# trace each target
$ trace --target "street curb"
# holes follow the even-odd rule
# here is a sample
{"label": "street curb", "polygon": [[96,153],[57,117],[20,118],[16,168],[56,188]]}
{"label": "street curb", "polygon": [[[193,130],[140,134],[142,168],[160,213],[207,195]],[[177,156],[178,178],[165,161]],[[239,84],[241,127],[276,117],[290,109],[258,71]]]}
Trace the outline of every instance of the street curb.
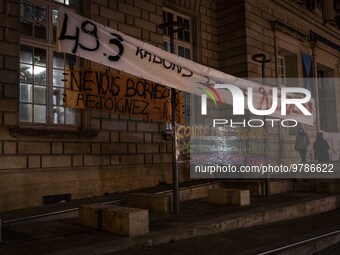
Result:
{"label": "street curb", "polygon": [[294,205],[284,206],[260,211],[258,210],[251,214],[247,213],[241,213],[228,215],[193,223],[187,224],[175,229],[151,232],[145,235],[137,237],[128,237],[121,240],[115,240],[103,243],[72,249],[50,253],[52,255],[71,255],[78,254],[87,255],[94,254],[99,255],[110,254],[132,248],[137,247],[149,247],[155,245],[163,244],[195,237],[202,236],[211,235],[223,232],[255,226],[267,224],[294,219],[318,214],[333,210],[339,207],[340,195],[333,195],[326,197],[298,203]]}

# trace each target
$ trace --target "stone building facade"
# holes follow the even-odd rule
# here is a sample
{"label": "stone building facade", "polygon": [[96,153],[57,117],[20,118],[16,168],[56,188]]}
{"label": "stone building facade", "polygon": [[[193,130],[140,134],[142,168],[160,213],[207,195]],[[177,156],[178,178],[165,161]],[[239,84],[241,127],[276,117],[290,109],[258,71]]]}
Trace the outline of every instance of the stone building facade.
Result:
{"label": "stone building facade", "polygon": [[[62,107],[55,93],[56,87],[53,74],[61,67],[54,66],[56,58],[63,59],[64,63],[68,56],[55,54],[55,17],[58,6],[64,6],[90,19],[156,46],[168,49],[169,37],[158,25],[168,19],[179,19],[190,24],[188,30],[175,38],[175,53],[205,65],[239,77],[261,77],[261,66],[251,59],[254,54],[262,53],[272,60],[266,66],[265,73],[267,77],[279,77],[279,66],[284,65],[285,74],[303,76],[301,53],[312,55],[314,72],[326,77],[339,76],[339,30],[335,22],[326,22],[319,10],[305,5],[305,1],[281,0],[140,0],[99,0],[95,1],[57,0],[5,0],[0,3],[0,176],[0,211],[42,205],[45,197],[61,194],[69,194],[73,199],[154,186],[162,182],[171,183],[171,143],[162,135],[168,125],[162,123],[141,121],[135,118],[93,111],[72,111]],[[269,160],[285,162],[297,159],[297,154],[292,150],[294,135],[278,127],[270,130],[267,141]],[[324,108],[330,110],[327,120],[319,115],[313,127],[305,127],[312,137],[323,122],[327,122],[325,131],[338,132],[340,121],[337,110],[340,106],[334,100]],[[85,60],[75,60],[79,65],[94,68],[104,68]],[[310,30],[320,36],[315,45],[311,44]],[[180,171],[180,181],[188,180],[186,171]],[[339,89],[332,86],[332,95],[339,96]],[[329,93],[316,85],[322,93]],[[321,37],[334,44],[326,43]]]}

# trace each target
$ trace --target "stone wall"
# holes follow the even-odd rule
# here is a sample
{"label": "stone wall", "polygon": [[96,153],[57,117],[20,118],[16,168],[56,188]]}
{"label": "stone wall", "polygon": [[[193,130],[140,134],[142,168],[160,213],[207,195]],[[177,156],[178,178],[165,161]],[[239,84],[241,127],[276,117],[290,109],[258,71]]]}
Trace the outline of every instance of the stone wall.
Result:
{"label": "stone wall", "polygon": [[226,73],[234,75],[238,77],[248,77],[247,66],[247,43],[245,23],[245,6],[244,1],[239,1],[235,0],[229,1],[222,1],[218,1],[217,11],[218,15],[218,28],[219,64],[220,70]]}
{"label": "stone wall", "polygon": [[[101,195],[107,193],[131,190],[158,185],[161,182],[172,183],[171,167],[172,155],[171,142],[164,139],[162,133],[165,129],[165,123],[144,122],[134,118],[93,111],[82,113],[82,129],[77,131],[60,128],[41,126],[29,127],[18,124],[19,48],[20,37],[19,26],[20,5],[18,0],[9,0],[0,2],[0,161],[0,211],[42,205],[44,196],[70,193],[73,199]],[[200,63],[218,68],[217,29],[214,1],[206,0],[197,1],[125,0],[113,1],[99,0],[97,1],[84,1],[83,10],[84,15],[100,23],[158,47],[163,48],[163,31],[157,27],[163,20],[163,7],[180,11],[192,17],[196,28],[194,32],[194,59]],[[182,182],[188,179],[188,170],[180,168],[179,176]],[[96,64],[85,61],[86,66],[94,68],[104,68]]]}
{"label": "stone wall", "polygon": [[[20,6],[18,0],[0,1],[0,169],[0,211],[32,206],[41,205],[43,196],[65,193],[70,193],[73,199],[141,188],[156,185],[160,182],[171,182],[171,142],[164,139],[162,133],[165,128],[165,123],[144,122],[131,118],[93,111],[82,113],[82,130],[67,130],[42,126],[28,128],[18,123],[19,89],[19,20]],[[324,24],[322,19],[291,0],[247,0],[243,1],[235,0],[119,0],[115,1],[103,0],[84,1],[83,14],[93,20],[158,47],[163,48],[163,31],[157,27],[163,20],[163,8],[171,9],[191,17],[194,25],[193,38],[193,59],[197,62],[239,77],[261,77],[261,66],[250,58],[255,54],[263,53],[273,61],[266,65],[265,73],[267,77],[276,77],[277,73],[276,55],[278,47],[291,45],[299,47],[299,52],[311,52],[309,41],[292,31],[299,31],[305,35],[312,29],[333,41],[338,43],[339,30],[329,24]],[[275,127],[268,129],[268,157],[274,162],[287,162],[298,161],[298,154],[293,149],[295,136],[286,129]],[[315,50],[315,57],[324,63],[331,59],[338,64],[338,52],[323,44],[318,44]],[[291,33],[272,28],[271,22],[276,20],[281,22],[292,28]],[[304,126],[313,143],[316,130],[315,126]],[[188,180],[187,172],[180,169],[180,180]],[[104,68],[84,60],[85,67]],[[336,67],[336,75],[340,75]]]}
{"label": "stone wall", "polygon": [[19,45],[19,26],[18,22],[19,8],[17,1],[7,1],[6,4],[3,0],[0,4],[0,55],[0,128],[16,125],[17,121],[17,113],[18,107],[17,103],[18,89],[18,69]]}
{"label": "stone wall", "polygon": [[[257,78],[261,77],[261,65],[254,62],[251,58],[254,54],[263,53],[272,61],[266,64],[265,77],[277,77],[277,56],[279,48],[290,49],[296,50],[299,77],[303,77],[301,57],[302,52],[312,54],[312,50],[308,39],[309,31],[313,30],[331,40],[337,41],[334,36],[339,36],[340,30],[331,25],[325,24],[322,18],[304,7],[291,0],[278,1],[278,0],[267,1],[263,0],[245,0],[245,15],[247,46],[247,55],[248,77],[253,78]],[[294,149],[295,134],[294,130],[289,131],[288,128],[276,128],[267,128],[268,140],[267,139],[268,157],[272,162],[292,163],[300,161],[298,154]],[[317,42],[315,53],[315,62],[322,61],[323,55],[328,55],[329,66],[335,68],[335,75],[338,76],[337,67],[333,62],[338,62],[338,52]],[[317,119],[313,126],[302,125],[305,130],[309,135],[311,144],[307,156],[307,161],[313,160],[312,144],[314,141],[318,127]],[[272,22],[279,22],[285,26],[274,28]]]}

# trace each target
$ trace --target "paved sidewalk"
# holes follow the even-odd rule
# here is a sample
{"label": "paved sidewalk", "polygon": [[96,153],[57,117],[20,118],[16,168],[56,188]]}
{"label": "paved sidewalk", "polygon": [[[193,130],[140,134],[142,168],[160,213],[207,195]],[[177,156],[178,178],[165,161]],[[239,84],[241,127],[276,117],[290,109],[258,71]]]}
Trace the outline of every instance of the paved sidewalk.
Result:
{"label": "paved sidewalk", "polygon": [[[46,205],[40,207],[36,207],[20,209],[6,212],[0,212],[0,218],[5,222],[12,222],[13,220],[24,219],[28,217],[35,217],[41,215],[47,215],[57,213],[55,212],[78,210],[79,206],[84,204],[99,203],[110,203],[113,201],[117,201],[118,204],[125,201],[129,193],[141,192],[156,193],[161,193],[165,191],[172,191],[172,185],[168,185],[164,185],[153,187],[127,192],[116,193],[93,197],[73,200],[63,203],[58,203]],[[212,183],[218,183],[221,181],[208,180],[197,180],[178,184],[181,189],[191,187],[197,185],[207,184]]]}
{"label": "paved sidewalk", "polygon": [[[216,205],[210,204],[204,199],[181,202],[181,215],[170,215],[150,214],[150,233],[136,237],[122,237],[108,233],[80,226],[76,218],[43,222],[3,226],[3,242],[0,248],[0,254],[10,255],[15,254],[78,254],[109,254],[135,247],[146,247],[199,236],[203,236],[255,226],[307,216],[311,211],[315,214],[333,210],[339,206],[339,197],[334,195],[290,192],[265,198],[251,198],[251,205],[245,207]],[[239,249],[244,249],[241,244]],[[339,222],[334,226],[340,226]]]}
{"label": "paved sidewalk", "polygon": [[331,244],[335,242],[340,242],[340,234],[328,237],[317,244],[313,241],[304,243],[298,249],[295,247],[290,247],[283,249],[282,247],[288,244],[298,243],[310,238],[330,232],[340,228],[340,208],[333,211],[312,216],[281,222],[240,229],[207,236],[203,236],[149,247],[134,248],[115,253],[115,255],[176,255],[237,255],[246,255],[259,254],[277,249],[282,248],[280,255],[286,254],[301,255],[308,251],[307,255],[312,253],[314,247],[322,250],[323,245],[331,246],[313,255],[340,255],[340,243],[336,245]]}

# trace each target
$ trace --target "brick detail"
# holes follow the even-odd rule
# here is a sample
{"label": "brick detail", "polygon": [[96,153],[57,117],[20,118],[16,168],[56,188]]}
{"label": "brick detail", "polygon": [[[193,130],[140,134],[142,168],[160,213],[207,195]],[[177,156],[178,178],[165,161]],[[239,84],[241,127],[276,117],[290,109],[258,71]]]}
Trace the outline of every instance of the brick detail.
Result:
{"label": "brick detail", "polygon": [[172,161],[172,154],[168,154],[170,153],[166,154],[154,154],[153,157],[153,163],[157,164],[164,163],[171,163]]}
{"label": "brick detail", "polygon": [[119,30],[126,34],[137,38],[141,38],[142,36],[142,32],[141,28],[138,28],[134,26],[121,23],[119,23]]}
{"label": "brick detail", "polygon": [[52,143],[52,154],[62,154],[63,152],[63,143],[59,142],[54,142],[56,143]]}
{"label": "brick detail", "polygon": [[158,132],[159,130],[158,123],[152,123],[142,122],[138,122],[137,125],[137,131],[146,132]]}
{"label": "brick detail", "polygon": [[137,148],[136,144],[128,144],[128,150],[129,154],[136,154],[137,152]]}
{"label": "brick detail", "polygon": [[135,17],[141,17],[141,9],[128,4],[123,3],[121,2],[118,3],[118,8],[120,12],[125,13],[131,15]]}
{"label": "brick detail", "polygon": [[27,168],[27,157],[25,156],[0,156],[0,169],[22,169]]}
{"label": "brick detail", "polygon": [[119,155],[111,155],[111,165],[119,165],[120,162]]}
{"label": "brick detail", "polygon": [[43,168],[48,167],[70,167],[71,165],[71,156],[42,156],[42,166]]}
{"label": "brick detail", "polygon": [[152,142],[157,143],[155,142],[160,143],[165,142],[165,140],[162,135],[163,134],[157,133],[153,133],[152,136]]}
{"label": "brick detail", "polygon": [[121,164],[132,164],[130,165],[137,164],[144,164],[144,155],[122,155],[120,160]]}
{"label": "brick detail", "polygon": [[133,142],[135,143],[144,142],[144,133],[140,132],[122,132],[124,133],[120,133],[120,142],[125,142],[129,143]]}
{"label": "brick detail", "polygon": [[41,166],[41,157],[39,156],[29,156],[28,159],[28,168],[40,168]]}
{"label": "brick detail", "polygon": [[3,154],[16,154],[17,152],[17,143],[15,142],[5,142],[7,141],[3,142]]}
{"label": "brick detail", "polygon": [[101,166],[110,165],[110,156],[104,156],[88,155],[84,155],[84,166]]}
{"label": "brick detail", "polygon": [[94,154],[101,154],[101,144],[99,143],[92,143],[91,146],[91,153]]}
{"label": "brick detail", "polygon": [[124,119],[124,121],[120,120],[102,120],[102,129],[105,130],[115,130],[126,131],[127,129],[127,123]]}
{"label": "brick detail", "polygon": [[50,143],[46,142],[19,142],[18,145],[18,154],[50,154],[51,152],[51,147]]}
{"label": "brick detail", "polygon": [[73,143],[64,143],[64,153],[67,154],[89,154],[91,151],[91,144],[89,143],[71,142]]}
{"label": "brick detail", "polygon": [[109,142],[110,140],[110,133],[108,132],[99,132],[95,140],[97,142]]}
{"label": "brick detail", "polygon": [[159,145],[157,144],[137,144],[137,153],[159,153]]}
{"label": "brick detail", "polygon": [[[0,55],[7,55],[15,57],[19,56],[18,55],[18,45],[11,43],[2,41],[2,43],[0,40]],[[15,23],[17,23],[16,21]]]}
{"label": "brick detail", "polygon": [[112,143],[117,142],[119,142],[119,133],[117,132],[111,132],[110,136],[111,134],[110,140]]}
{"label": "brick detail", "polygon": [[106,144],[102,144],[102,149],[101,153],[104,154],[121,154],[126,153],[128,152],[127,145],[128,144],[114,143],[104,143]]}
{"label": "brick detail", "polygon": [[17,125],[17,113],[7,112],[6,111],[3,115],[3,124],[6,126],[13,126]]}
{"label": "brick detail", "polygon": [[73,155],[72,158],[72,166],[75,167],[83,166],[83,156],[81,155]]}

